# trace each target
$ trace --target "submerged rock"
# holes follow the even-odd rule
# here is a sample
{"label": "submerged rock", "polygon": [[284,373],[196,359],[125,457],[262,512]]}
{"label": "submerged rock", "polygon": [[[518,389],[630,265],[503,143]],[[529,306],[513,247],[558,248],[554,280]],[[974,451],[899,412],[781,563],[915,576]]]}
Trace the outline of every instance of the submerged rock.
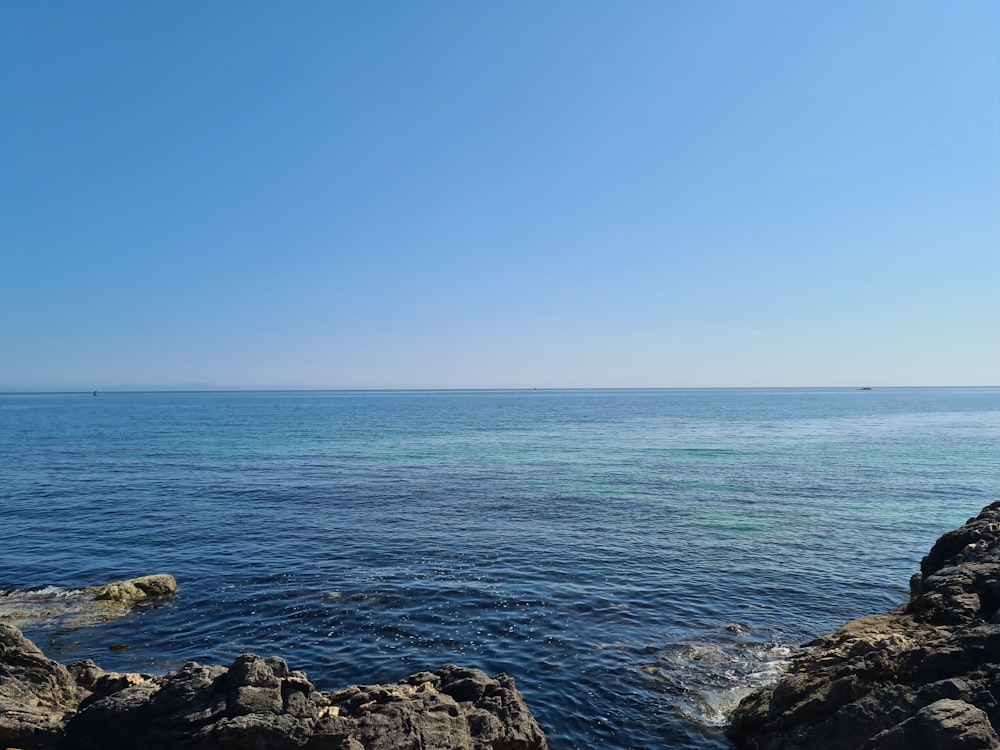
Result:
{"label": "submerged rock", "polygon": [[82,750],[115,749],[221,748],[267,750],[302,748],[324,750],[545,750],[547,741],[510,677],[502,674],[492,679],[479,670],[447,665],[435,672],[420,672],[395,685],[353,686],[331,693],[318,691],[303,672],[290,670],[282,658],[248,655],[238,657],[228,668],[203,666],[192,662],[164,676],[106,673],[90,660],[72,663],[68,669],[47,658],[13,626],[0,624],[0,747]]}
{"label": "submerged rock", "polygon": [[76,589],[53,586],[31,590],[11,590],[0,592],[0,620],[20,627],[57,624],[61,626],[74,627],[117,618],[127,614],[135,604],[166,600],[176,593],[178,587],[174,577],[164,574],[157,574],[85,588]]}
{"label": "submerged rock", "polygon": [[757,750],[889,750],[945,748],[952,750],[1000,750],[1000,541],[1000,503],[992,504],[960,528],[942,536],[921,563],[921,572],[911,579],[911,601],[890,613],[854,620],[833,633],[808,644],[775,684],[746,698],[733,713],[727,733],[739,747]]}

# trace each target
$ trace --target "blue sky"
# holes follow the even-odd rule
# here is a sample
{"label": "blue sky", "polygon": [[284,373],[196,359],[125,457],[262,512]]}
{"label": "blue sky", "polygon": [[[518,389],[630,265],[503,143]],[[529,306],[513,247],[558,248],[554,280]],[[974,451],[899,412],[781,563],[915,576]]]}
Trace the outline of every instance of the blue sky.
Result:
{"label": "blue sky", "polygon": [[7,0],[0,10],[0,389],[108,389],[118,387],[608,387],[1000,384],[1000,6],[993,0],[724,1],[418,2],[66,2]]}

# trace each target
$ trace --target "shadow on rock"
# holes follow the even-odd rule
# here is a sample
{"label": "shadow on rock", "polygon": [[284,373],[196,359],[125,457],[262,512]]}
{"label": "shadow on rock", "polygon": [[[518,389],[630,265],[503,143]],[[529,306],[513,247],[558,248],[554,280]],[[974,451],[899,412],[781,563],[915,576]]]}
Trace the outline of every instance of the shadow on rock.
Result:
{"label": "shadow on rock", "polygon": [[354,750],[395,750],[406,748],[429,750],[545,750],[547,741],[510,677],[502,674],[492,679],[479,670],[447,665],[435,672],[420,672],[395,685],[353,686],[331,693],[318,692],[303,672],[290,670],[283,659],[243,655],[226,668],[190,664],[164,676],[106,673],[89,659],[65,667],[49,659],[14,627],[0,622],[0,747],[82,750],[196,748]]}
{"label": "shadow on rock", "polygon": [[1000,750],[1000,614],[1000,503],[992,504],[960,528],[942,535],[922,562],[921,571],[911,579],[911,601],[892,612],[852,621],[832,634],[807,644],[777,683],[745,699],[734,712],[727,733],[739,747],[757,750],[935,750]]}

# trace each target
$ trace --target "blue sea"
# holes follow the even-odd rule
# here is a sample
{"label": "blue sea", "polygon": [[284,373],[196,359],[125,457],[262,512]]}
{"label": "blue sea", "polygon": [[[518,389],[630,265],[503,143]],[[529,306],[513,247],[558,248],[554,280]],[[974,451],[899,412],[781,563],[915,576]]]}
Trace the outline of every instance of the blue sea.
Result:
{"label": "blue sea", "polygon": [[771,680],[791,647],[861,615],[887,610],[907,600],[909,578],[937,537],[1000,498],[1000,389],[995,388],[594,390],[369,392],[127,392],[0,395],[0,518],[5,537],[0,554],[0,592],[68,595],[80,587],[153,573],[171,573],[181,585],[176,598],[105,622],[44,619],[25,626],[26,634],[60,662],[90,657],[109,670],[163,672],[190,660],[223,665],[244,652],[282,656],[323,689],[388,681],[450,662],[512,675],[556,750],[603,748],[727,748],[721,729],[727,711],[749,687]]}

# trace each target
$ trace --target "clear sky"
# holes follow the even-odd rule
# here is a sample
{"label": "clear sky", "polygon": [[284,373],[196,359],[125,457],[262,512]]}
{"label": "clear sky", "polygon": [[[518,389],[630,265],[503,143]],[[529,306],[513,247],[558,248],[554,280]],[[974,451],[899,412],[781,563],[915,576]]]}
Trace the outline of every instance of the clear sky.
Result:
{"label": "clear sky", "polygon": [[3,0],[0,4],[0,389],[109,389],[117,387],[512,387],[1000,385],[1000,3],[995,0],[698,0],[485,0],[109,1]]}

